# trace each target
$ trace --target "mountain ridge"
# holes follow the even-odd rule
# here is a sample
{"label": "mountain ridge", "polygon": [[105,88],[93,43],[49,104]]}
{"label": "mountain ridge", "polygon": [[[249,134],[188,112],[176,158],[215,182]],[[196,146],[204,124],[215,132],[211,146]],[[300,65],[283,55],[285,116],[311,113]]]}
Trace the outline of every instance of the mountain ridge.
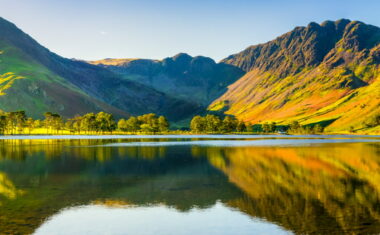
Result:
{"label": "mountain ridge", "polygon": [[[11,23],[0,17],[0,49],[4,52],[1,56],[0,73],[13,72],[26,78],[21,82],[17,81],[8,90],[8,94],[1,97],[0,108],[6,111],[13,109],[26,109],[33,117],[40,117],[41,113],[48,111],[60,112],[67,117],[92,111],[107,111],[123,117],[133,114],[134,115],[152,112],[168,116],[172,120],[179,120],[201,109],[190,101],[181,100],[174,97],[170,97],[163,93],[151,88],[135,82],[123,79],[118,75],[106,69],[81,61],[68,59],[51,52]],[[73,105],[75,100],[78,100],[78,105]],[[73,101],[72,96],[78,97]],[[25,97],[19,97],[20,93]]]}
{"label": "mountain ridge", "polygon": [[[96,61],[84,61],[64,58],[48,50],[12,23],[0,17],[0,73],[3,83],[1,87],[0,108],[5,111],[24,109],[33,117],[40,117],[41,113],[48,111],[62,113],[64,117],[70,117],[87,112],[107,111],[119,117],[124,117],[152,112],[167,116],[170,120],[183,123],[193,116],[208,111],[237,116],[240,120],[254,124],[274,121],[280,124],[288,124],[294,120],[306,125],[323,124],[328,132],[367,131],[368,121],[380,114],[380,31],[378,27],[360,22],[343,19],[335,21],[325,21],[320,24],[313,22],[304,27],[297,27],[271,41],[251,46],[218,62],[204,56],[191,56],[185,53],[181,53],[159,60],[131,58],[117,59],[108,58]],[[9,73],[21,79],[6,78]],[[380,132],[378,126],[373,130]]]}
{"label": "mountain ridge", "polygon": [[209,109],[215,111],[223,111],[247,122],[258,123],[274,121],[284,124],[297,120],[303,124],[322,123],[330,123],[326,131],[346,131],[350,129],[360,130],[365,128],[365,122],[379,113],[380,96],[379,77],[380,30],[377,26],[367,25],[358,21],[351,21],[342,19],[334,22],[326,21],[321,24],[311,23],[306,27],[297,27],[293,30],[280,36],[269,42],[249,47],[241,52],[230,56],[222,61],[239,67],[247,72],[243,77],[229,87],[227,92],[211,104]]}
{"label": "mountain ridge", "polygon": [[89,63],[105,68],[122,76],[127,80],[134,81],[153,88],[166,94],[186,100],[191,100],[197,103],[198,105],[207,107],[212,101],[226,91],[226,87],[239,79],[245,72],[234,66],[223,63],[217,63],[211,58],[203,56],[197,56],[193,57],[185,53],[179,53],[173,56],[165,58],[161,60],[139,59],[107,59],[96,61],[89,61]]}

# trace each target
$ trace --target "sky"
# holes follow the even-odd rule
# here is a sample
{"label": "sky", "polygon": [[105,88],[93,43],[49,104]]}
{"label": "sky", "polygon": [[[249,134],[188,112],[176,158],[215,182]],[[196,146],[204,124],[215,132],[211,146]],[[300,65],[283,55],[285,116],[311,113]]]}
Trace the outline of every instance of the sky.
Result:
{"label": "sky", "polygon": [[89,60],[94,60],[106,58],[139,58],[160,59],[184,52],[194,56],[201,55],[210,57],[218,61],[223,58],[240,51],[251,45],[267,42],[291,30],[297,26],[305,26],[312,21],[320,23],[326,20],[334,20],[345,18],[380,26],[380,0],[374,0],[258,0],[90,0],[0,0],[0,16],[14,23],[25,32],[29,34],[41,44],[57,54],[70,58]]}

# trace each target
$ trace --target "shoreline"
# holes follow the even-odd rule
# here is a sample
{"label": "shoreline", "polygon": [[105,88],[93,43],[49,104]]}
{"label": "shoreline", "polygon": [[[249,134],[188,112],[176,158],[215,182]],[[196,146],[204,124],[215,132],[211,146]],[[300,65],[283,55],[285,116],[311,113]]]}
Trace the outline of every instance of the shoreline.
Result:
{"label": "shoreline", "polygon": [[270,134],[157,134],[153,135],[145,134],[125,134],[127,135],[114,134],[110,135],[106,134],[99,135],[93,134],[83,135],[85,134],[78,134],[70,135],[66,134],[60,135],[44,135],[1,135],[0,140],[45,140],[54,139],[58,140],[81,139],[182,139],[180,138],[187,139],[243,139],[241,138],[250,139],[343,139],[347,138],[352,139],[359,138],[380,139],[380,135],[339,134],[313,135],[292,135]]}

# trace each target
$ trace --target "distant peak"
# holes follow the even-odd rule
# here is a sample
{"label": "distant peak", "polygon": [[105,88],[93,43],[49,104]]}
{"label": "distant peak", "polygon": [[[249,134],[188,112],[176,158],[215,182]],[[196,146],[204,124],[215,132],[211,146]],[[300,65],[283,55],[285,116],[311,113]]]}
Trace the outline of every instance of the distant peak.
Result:
{"label": "distant peak", "polygon": [[173,57],[174,60],[182,60],[187,59],[185,60],[192,59],[192,58],[189,54],[185,53],[179,53],[174,56]]}

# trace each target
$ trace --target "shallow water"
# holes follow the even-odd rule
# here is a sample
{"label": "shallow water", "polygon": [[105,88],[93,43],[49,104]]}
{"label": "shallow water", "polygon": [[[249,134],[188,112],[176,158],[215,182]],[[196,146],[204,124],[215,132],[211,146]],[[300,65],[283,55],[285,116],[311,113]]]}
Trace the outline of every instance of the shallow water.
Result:
{"label": "shallow water", "polygon": [[0,234],[209,234],[380,234],[380,141],[379,137],[357,136],[221,136],[130,136],[88,137],[78,136],[62,139],[48,136],[28,137],[22,136],[15,139],[4,136],[0,143]]}

